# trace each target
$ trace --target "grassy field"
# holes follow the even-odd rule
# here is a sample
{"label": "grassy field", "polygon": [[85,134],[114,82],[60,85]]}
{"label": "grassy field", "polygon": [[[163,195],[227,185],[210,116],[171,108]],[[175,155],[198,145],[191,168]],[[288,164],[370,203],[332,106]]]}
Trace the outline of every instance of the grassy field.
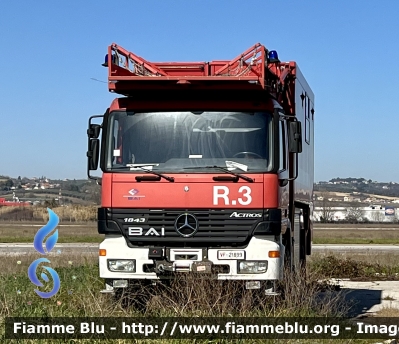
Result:
{"label": "grassy field", "polygon": [[[58,243],[100,243],[105,236],[98,234],[96,223],[84,223],[86,224],[60,225],[58,227]],[[23,222],[17,223],[4,223],[0,222],[0,242],[5,243],[27,243],[32,242],[35,235],[42,225],[38,222],[32,223],[27,223]]]}
{"label": "grassy field", "polygon": [[316,244],[399,244],[399,224],[325,224],[317,223],[314,227],[314,237],[313,243]]}
{"label": "grassy field", "polygon": [[344,229],[337,227],[333,229],[317,228],[314,231],[313,243],[316,244],[399,244],[399,227],[395,230],[388,228],[383,228],[375,230],[364,227],[357,227]]}
{"label": "grassy field", "polygon": [[[322,272],[336,262],[330,257],[318,257],[317,264],[311,261],[307,279],[287,274],[280,289],[285,296],[269,297],[261,296],[254,291],[244,291],[242,286],[213,281],[184,274],[169,286],[158,286],[142,289],[117,297],[100,294],[99,290],[103,289],[103,281],[98,278],[97,256],[56,256],[51,258],[51,265],[59,274],[61,281],[61,288],[58,294],[50,299],[41,299],[34,292],[34,286],[27,277],[27,268],[38,255],[28,255],[21,257],[2,257],[0,268],[0,284],[2,288],[0,295],[0,320],[10,316],[35,317],[129,317],[139,316],[160,317],[181,316],[185,317],[228,316],[257,317],[304,316],[320,317],[344,315],[347,308],[341,292],[332,292],[333,288],[317,282],[320,278],[328,277]],[[145,341],[135,340],[123,340],[85,341],[71,341],[70,343],[167,343],[193,343],[192,340]],[[377,340],[302,340],[299,343],[375,343]],[[4,341],[4,327],[0,326],[0,341],[6,343],[65,343],[57,340]],[[240,343],[298,343],[298,340],[256,340],[244,341],[234,341]],[[213,340],[212,343],[230,343],[233,341],[221,340]],[[345,259],[337,257],[339,265],[347,264]],[[138,300],[145,303],[146,307],[137,307]],[[194,343],[211,343],[204,339]],[[320,299],[321,290],[324,296]]]}
{"label": "grassy field", "polygon": [[[399,279],[399,255],[389,254],[349,254],[337,253],[333,255],[314,254],[310,257],[307,279],[287,275],[281,287],[284,297],[268,298],[262,297],[251,291],[243,291],[242,286],[189,277],[184,275],[170,286],[158,286],[137,290],[118,298],[98,293],[103,287],[103,282],[98,276],[98,258],[96,254],[80,255],[61,252],[61,254],[50,257],[51,265],[59,274],[61,281],[61,288],[58,294],[50,299],[40,299],[34,291],[35,287],[27,277],[27,267],[40,255],[2,256],[0,262],[0,342],[9,343],[64,343],[65,341],[48,340],[8,341],[4,339],[4,318],[9,316],[38,317],[65,317],[88,316],[92,317],[175,316],[191,317],[196,316],[320,316],[343,315],[347,307],[340,293],[331,292],[335,288],[318,282],[322,279],[331,278],[348,278],[360,280],[370,280]],[[381,225],[381,229],[375,230],[376,225],[344,225],[345,227],[328,224],[315,228],[314,243],[356,244],[375,243],[399,244],[399,230],[392,230],[393,226]],[[78,242],[99,243],[104,236],[98,234],[95,222],[59,224],[59,243]],[[0,241],[5,243],[20,242],[31,243],[35,234],[44,223],[38,222],[0,222]],[[74,341],[74,343],[160,343],[163,341],[116,340],[100,341]],[[378,340],[334,340],[321,341],[309,340],[300,343],[374,343]],[[167,343],[192,343],[192,340],[168,340]],[[236,343],[269,343],[264,340],[252,340]],[[298,343],[298,341],[279,340],[278,343]],[[132,307],[139,302],[145,303],[145,307]],[[231,341],[218,340],[211,343],[231,343]],[[324,295],[322,303],[319,297],[321,290]],[[385,314],[397,314],[388,309]],[[209,341],[194,341],[198,343],[209,343]]]}

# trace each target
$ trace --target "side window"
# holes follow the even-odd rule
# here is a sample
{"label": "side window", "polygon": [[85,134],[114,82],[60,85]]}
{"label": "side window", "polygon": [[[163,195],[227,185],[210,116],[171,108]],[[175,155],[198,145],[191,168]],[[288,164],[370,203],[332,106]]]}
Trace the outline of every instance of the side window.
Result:
{"label": "side window", "polygon": [[122,163],[122,143],[121,130],[120,125],[118,120],[115,120],[114,124],[113,133],[113,142],[112,147],[113,151],[114,163],[118,164]]}
{"label": "side window", "polygon": [[287,167],[286,138],[286,132],[285,125],[284,121],[279,121],[279,132],[280,130],[279,137],[279,161],[280,159],[279,166],[279,171],[285,170]]}

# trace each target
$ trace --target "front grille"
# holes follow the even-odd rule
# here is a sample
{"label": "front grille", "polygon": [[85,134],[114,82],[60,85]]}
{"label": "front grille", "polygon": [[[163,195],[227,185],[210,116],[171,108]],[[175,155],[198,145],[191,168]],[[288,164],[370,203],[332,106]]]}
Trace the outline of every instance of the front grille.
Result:
{"label": "front grille", "polygon": [[[158,210],[142,209],[109,209],[108,213],[108,217],[117,222],[119,226],[132,244],[137,245],[164,245],[173,244],[173,246],[200,246],[203,244],[215,246],[233,245],[243,245],[249,241],[249,237],[258,222],[263,221],[263,209],[231,209],[227,210],[223,209],[162,209]],[[198,219],[198,231],[191,237],[182,237],[176,231],[175,226],[175,222],[178,216],[185,213],[193,214]],[[250,218],[233,218],[229,217],[235,212],[240,213],[261,213],[262,217]],[[136,228],[133,231],[138,235],[128,236],[130,227]]]}

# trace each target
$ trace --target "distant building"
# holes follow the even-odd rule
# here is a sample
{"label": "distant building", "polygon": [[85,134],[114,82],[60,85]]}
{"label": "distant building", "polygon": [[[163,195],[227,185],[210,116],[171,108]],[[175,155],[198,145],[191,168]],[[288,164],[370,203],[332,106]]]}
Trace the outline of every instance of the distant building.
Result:
{"label": "distant building", "polygon": [[31,204],[29,202],[25,202],[17,201],[18,202],[12,201],[6,201],[5,198],[0,198],[0,206],[27,206]]}
{"label": "distant building", "polygon": [[[367,220],[371,222],[392,222],[399,214],[399,208],[395,208],[391,206],[373,205],[363,207],[357,207],[361,212],[361,218]],[[333,221],[339,221],[345,219],[349,208],[345,207],[332,207],[328,209]],[[315,207],[313,215],[314,221],[319,221],[323,215],[323,207]]]}

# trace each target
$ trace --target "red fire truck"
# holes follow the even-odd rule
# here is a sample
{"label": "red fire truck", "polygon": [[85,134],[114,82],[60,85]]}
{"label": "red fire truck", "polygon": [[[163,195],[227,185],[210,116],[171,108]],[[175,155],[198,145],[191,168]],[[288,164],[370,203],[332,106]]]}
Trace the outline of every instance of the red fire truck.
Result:
{"label": "red fire truck", "polygon": [[[295,62],[281,62],[276,51],[269,51],[264,45],[256,44],[232,60],[217,60],[210,62],[150,62],[116,44],[110,44],[104,65],[108,70],[108,90],[119,95],[102,116],[90,116],[88,134],[88,176],[97,180],[102,187],[102,204],[98,211],[98,233],[106,235],[99,247],[99,276],[105,280],[105,292],[114,292],[116,288],[125,288],[134,280],[155,282],[173,277],[182,272],[208,274],[220,280],[241,280],[248,289],[259,289],[272,293],[276,281],[282,278],[284,264],[292,271],[305,264],[307,255],[311,254],[314,168],[314,95]],[[99,163],[102,173],[101,178],[91,175]]]}

